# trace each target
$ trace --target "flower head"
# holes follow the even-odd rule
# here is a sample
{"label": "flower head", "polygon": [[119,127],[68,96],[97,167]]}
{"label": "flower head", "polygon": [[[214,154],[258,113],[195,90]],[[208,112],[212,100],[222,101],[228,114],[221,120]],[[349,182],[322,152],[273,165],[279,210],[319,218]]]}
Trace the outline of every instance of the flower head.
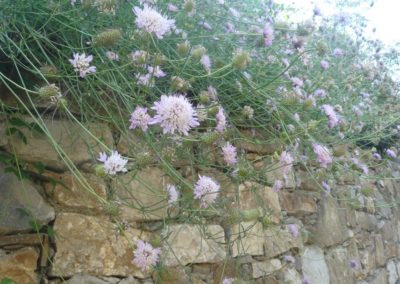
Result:
{"label": "flower head", "polygon": [[360,268],[360,264],[358,260],[356,259],[351,259],[350,261],[349,259],[348,265],[350,268],[355,269],[355,270]]}
{"label": "flower head", "polygon": [[176,203],[178,199],[180,194],[179,193],[175,185],[167,184],[166,189],[166,190],[168,194],[168,205],[171,206],[175,203]]}
{"label": "flower head", "polygon": [[296,224],[291,224],[287,225],[287,227],[289,231],[292,236],[292,238],[297,238],[299,235],[299,230]]}
{"label": "flower head", "polygon": [[224,278],[221,283],[222,284],[234,284],[232,283],[236,280],[233,278]]}
{"label": "flower head", "polygon": [[211,71],[211,63],[212,65],[210,57],[206,54],[205,54],[201,57],[200,62],[206,71],[209,72]]}
{"label": "flower head", "polygon": [[394,150],[390,149],[388,149],[387,148],[386,153],[390,158],[397,158],[397,154]]}
{"label": "flower head", "polygon": [[322,104],[322,108],[325,113],[325,114],[328,118],[328,127],[331,128],[335,127],[339,122],[339,119],[334,109],[331,105],[325,105],[327,104],[323,105]]}
{"label": "flower head", "polygon": [[314,153],[317,155],[317,161],[320,165],[321,167],[325,168],[329,167],[327,166],[332,163],[332,157],[329,149],[325,146],[320,145],[315,143],[312,144],[312,145]]}
{"label": "flower head", "polygon": [[282,166],[281,170],[284,175],[287,175],[291,170],[293,166],[294,159],[292,154],[290,152],[284,151],[281,154],[280,159],[281,160],[279,160]]}
{"label": "flower head", "polygon": [[151,121],[151,124],[155,124],[159,123],[163,129],[163,133],[170,133],[174,135],[175,131],[181,134],[188,135],[188,131],[192,128],[198,126],[199,124],[197,117],[197,113],[189,101],[182,95],[177,94],[169,96],[162,95],[160,101],[154,103],[153,109],[156,111],[156,115],[154,117]]}
{"label": "flower head", "polygon": [[145,4],[143,9],[136,6],[133,9],[133,11],[136,16],[136,24],[138,28],[150,33],[153,33],[160,39],[175,26],[175,20],[171,20],[167,18],[162,15],[156,10],[150,7]]}
{"label": "flower head", "polygon": [[80,77],[83,78],[88,74],[91,73],[95,73],[96,71],[96,67],[94,66],[90,66],[90,62],[94,59],[92,55],[85,56],[87,55],[84,53],[82,54],[76,53],[73,54],[73,59],[69,59],[69,61],[72,65],[74,68],[74,72],[79,72]]}
{"label": "flower head", "polygon": [[337,57],[343,56],[344,54],[343,50],[339,48],[335,48],[333,52],[333,55]]}
{"label": "flower head", "polygon": [[140,126],[143,131],[147,131],[151,118],[148,114],[147,112],[147,108],[137,106],[133,113],[132,112],[130,120],[131,124],[129,128],[130,129],[134,129]]}
{"label": "flower head", "polygon": [[279,192],[285,185],[285,183],[281,180],[275,180],[274,185],[273,183],[272,191],[275,192]]}
{"label": "flower head", "polygon": [[266,23],[263,30],[264,42],[265,46],[269,47],[270,46],[271,46],[274,39],[274,30],[271,24],[270,23]]}
{"label": "flower head", "polygon": [[148,66],[148,68],[147,68],[150,75],[155,77],[158,78],[165,77],[166,75],[166,73],[161,70],[159,66],[151,67],[153,66]]}
{"label": "flower head", "polygon": [[119,172],[127,172],[126,165],[128,161],[128,160],[122,158],[122,156],[116,151],[112,151],[111,155],[107,156],[103,151],[99,155],[98,161],[103,162],[104,169],[106,173],[110,175],[114,175]]}
{"label": "flower head", "polygon": [[216,127],[216,131],[221,133],[225,131],[226,127],[226,117],[224,113],[224,109],[221,107],[219,107],[219,110],[217,114],[216,115],[216,120],[217,124]]}
{"label": "flower head", "polygon": [[325,70],[329,68],[330,65],[328,61],[324,60],[321,60],[320,63],[321,67]]}
{"label": "flower head", "polygon": [[119,57],[117,53],[111,51],[107,51],[106,54],[107,58],[113,61],[119,61]]}
{"label": "flower head", "polygon": [[200,200],[200,205],[203,209],[204,208],[213,203],[219,195],[220,185],[217,183],[211,178],[206,176],[199,176],[199,179],[196,184],[194,190],[194,198]]}
{"label": "flower head", "polygon": [[292,77],[291,79],[293,86],[293,87],[298,88],[299,88],[303,87],[304,83],[303,80],[299,79],[301,78],[296,77]]}
{"label": "flower head", "polygon": [[134,252],[134,258],[132,262],[134,264],[137,266],[144,272],[148,270],[158,262],[161,251],[160,248],[153,248],[153,247],[150,243],[142,241],[143,240],[138,240],[136,244],[137,248]]}
{"label": "flower head", "polygon": [[227,165],[232,166],[236,164],[237,162],[237,154],[236,147],[235,147],[230,143],[229,142],[223,147],[222,148],[223,155],[224,157],[224,161],[225,161]]}

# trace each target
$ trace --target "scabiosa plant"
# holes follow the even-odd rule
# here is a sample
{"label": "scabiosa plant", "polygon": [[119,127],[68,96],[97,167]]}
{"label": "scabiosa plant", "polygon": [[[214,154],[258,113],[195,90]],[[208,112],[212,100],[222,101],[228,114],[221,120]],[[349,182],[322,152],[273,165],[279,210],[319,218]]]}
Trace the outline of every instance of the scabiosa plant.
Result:
{"label": "scabiosa plant", "polygon": [[154,248],[150,243],[142,241],[143,240],[138,240],[136,244],[136,249],[134,252],[134,258],[132,262],[134,264],[138,267],[144,272],[147,271],[159,261],[160,254],[161,252],[160,248]]}
{"label": "scabiosa plant", "polygon": [[232,283],[236,280],[233,278],[224,278],[221,283],[222,284],[234,284]]}
{"label": "scabiosa plant", "polygon": [[329,68],[330,66],[329,62],[325,60],[321,60],[320,63],[320,64],[323,70],[324,69],[325,70]]}
{"label": "scabiosa plant", "polygon": [[147,108],[139,106],[137,106],[133,113],[132,112],[131,117],[129,121],[131,122],[129,129],[134,129],[138,127],[140,127],[143,131],[147,131],[151,118],[149,114],[147,112]]}
{"label": "scabiosa plant", "polygon": [[301,78],[296,77],[292,77],[291,80],[294,88],[302,88],[304,84],[303,80],[299,79]]}
{"label": "scabiosa plant", "polygon": [[150,75],[155,77],[157,78],[161,78],[166,76],[166,73],[161,70],[159,66],[151,67],[153,66],[148,66],[148,68],[147,68]]}
{"label": "scabiosa plant", "polygon": [[236,147],[234,147],[231,143],[227,142],[227,143],[222,149],[224,160],[227,165],[232,166],[236,164],[237,162],[237,154]]}
{"label": "scabiosa plant", "polygon": [[79,72],[79,77],[84,78],[87,74],[96,72],[96,67],[94,66],[90,66],[90,62],[93,60],[93,56],[91,55],[86,56],[85,52],[81,54],[77,53],[73,53],[73,59],[69,59],[69,61],[72,65],[74,68],[74,72]]}
{"label": "scabiosa plant", "polygon": [[332,163],[332,156],[330,150],[325,146],[320,145],[315,143],[312,144],[312,145],[314,153],[317,155],[317,161],[320,165],[321,167],[326,168]]}
{"label": "scabiosa plant", "polygon": [[360,268],[361,266],[360,267],[360,262],[356,259],[351,259],[350,261],[349,259],[348,266],[351,268],[356,270]]}
{"label": "scabiosa plant", "polygon": [[290,224],[288,225],[287,226],[287,227],[292,237],[293,238],[297,238],[299,235],[299,230],[296,224]]}
{"label": "scabiosa plant", "polygon": [[208,73],[211,71],[211,63],[212,65],[210,57],[206,54],[201,57],[200,62],[204,68]]}
{"label": "scabiosa plant", "polygon": [[136,6],[133,9],[134,14],[137,16],[135,21],[138,28],[145,31],[149,33],[153,33],[160,39],[175,26],[175,20],[171,20],[167,18],[162,15],[156,10],[152,8],[145,4],[143,9]]}
{"label": "scabiosa plant", "polygon": [[117,53],[111,51],[107,51],[106,54],[107,58],[111,60],[112,61],[119,61],[119,57]]}
{"label": "scabiosa plant", "polygon": [[287,151],[283,151],[281,154],[280,159],[281,160],[279,160],[282,166],[281,169],[283,175],[287,175],[291,170],[293,166],[294,159],[292,154],[291,153]]}
{"label": "scabiosa plant", "polygon": [[180,195],[175,185],[167,184],[166,189],[166,190],[168,194],[168,205],[169,207],[174,205],[177,201]]}
{"label": "scabiosa plant", "polygon": [[175,94],[170,96],[162,95],[160,101],[155,102],[153,108],[156,112],[156,114],[151,121],[151,124],[159,124],[163,129],[164,134],[168,133],[173,134],[177,131],[179,134],[188,135],[189,130],[194,127],[197,127],[199,124],[197,117],[197,113],[189,101],[184,96],[179,94]]}
{"label": "scabiosa plant", "polygon": [[331,128],[335,127],[339,122],[339,119],[334,109],[331,105],[324,104],[321,108],[322,108],[325,113],[325,114],[328,118],[328,127]]}
{"label": "scabiosa plant", "polygon": [[219,107],[219,110],[217,114],[216,115],[216,131],[221,133],[225,131],[226,127],[226,117],[224,113],[224,109],[221,107]]}
{"label": "scabiosa plant", "polygon": [[205,208],[211,204],[214,203],[219,194],[220,186],[219,184],[215,182],[212,178],[205,176],[200,176],[199,174],[199,179],[196,184],[194,188],[194,198],[200,200],[200,207]]}
{"label": "scabiosa plant", "polygon": [[274,39],[274,31],[272,25],[270,23],[266,23],[263,30],[264,42],[265,46],[269,47],[270,46],[271,46]]}
{"label": "scabiosa plant", "polygon": [[110,175],[115,175],[119,172],[127,172],[126,165],[128,161],[127,159],[122,158],[122,156],[116,151],[112,151],[110,156],[106,156],[108,155],[102,151],[99,155],[98,161],[103,162],[103,166],[106,173]]}
{"label": "scabiosa plant", "polygon": [[394,159],[397,158],[397,153],[393,150],[392,149],[388,149],[387,148],[386,153],[389,157]]}
{"label": "scabiosa plant", "polygon": [[275,180],[274,185],[273,183],[272,191],[277,192],[279,192],[284,186],[285,185],[283,181],[281,180]]}

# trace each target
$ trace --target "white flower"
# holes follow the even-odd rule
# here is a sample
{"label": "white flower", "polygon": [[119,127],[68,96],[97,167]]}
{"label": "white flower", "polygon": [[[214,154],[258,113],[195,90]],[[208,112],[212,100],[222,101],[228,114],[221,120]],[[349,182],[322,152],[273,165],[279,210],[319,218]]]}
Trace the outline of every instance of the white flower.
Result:
{"label": "white flower", "polygon": [[179,192],[177,190],[176,186],[168,184],[167,183],[166,190],[168,194],[168,202],[169,206],[171,206],[175,203],[176,203],[179,197]]}
{"label": "white flower", "polygon": [[133,9],[133,11],[136,16],[136,24],[138,28],[150,33],[153,33],[160,39],[175,26],[175,20],[170,20],[159,13],[159,12],[145,4],[143,10],[135,6]]}
{"label": "white flower", "polygon": [[126,165],[128,161],[128,160],[122,158],[122,156],[116,151],[112,151],[111,155],[107,156],[104,152],[99,153],[99,157],[98,159],[99,161],[104,163],[104,169],[106,173],[110,175],[114,175],[119,172],[127,172]]}
{"label": "white flower", "polygon": [[85,52],[82,54],[76,53],[73,54],[73,59],[69,59],[69,61],[72,65],[74,67],[74,71],[79,73],[81,78],[84,78],[87,74],[96,72],[96,67],[94,66],[90,66],[90,62],[93,60],[93,56],[91,55],[86,56]]}
{"label": "white flower", "polygon": [[166,73],[161,70],[159,66],[154,66],[156,67],[149,66],[148,69],[149,74],[153,76],[158,78],[165,77],[166,75]]}
{"label": "white flower", "polygon": [[200,206],[203,208],[207,207],[215,201],[219,194],[220,185],[215,182],[212,178],[205,176],[199,176],[199,179],[196,184],[194,190],[194,197],[195,199],[199,199],[201,203]]}

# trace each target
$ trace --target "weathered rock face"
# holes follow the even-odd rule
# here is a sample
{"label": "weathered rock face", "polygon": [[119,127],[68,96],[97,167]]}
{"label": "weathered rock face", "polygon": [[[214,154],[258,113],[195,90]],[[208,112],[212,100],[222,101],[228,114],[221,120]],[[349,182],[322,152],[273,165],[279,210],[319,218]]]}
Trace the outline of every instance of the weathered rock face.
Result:
{"label": "weathered rock face", "polygon": [[318,220],[316,225],[313,229],[313,233],[312,237],[315,243],[321,247],[331,246],[339,243],[345,240],[348,236],[344,221],[338,211],[337,203],[335,199],[329,197],[321,200],[320,205],[318,212]]}
{"label": "weathered rock face", "polygon": [[2,250],[0,250],[0,280],[4,278],[12,279],[16,283],[23,284],[38,283],[38,276],[35,272],[39,255],[38,251],[30,247],[28,247],[9,253],[9,254]]}
{"label": "weathered rock face", "polygon": [[271,155],[275,152],[280,152],[283,148],[283,144],[277,139],[272,139],[267,137],[259,132],[252,133],[252,130],[242,130],[241,133],[247,139],[241,139],[236,141],[235,143],[238,148],[246,150],[246,151],[261,154]]}
{"label": "weathered rock face", "polygon": [[280,194],[280,198],[283,211],[284,209],[288,214],[295,215],[302,215],[316,213],[317,211],[317,206],[314,197],[306,192],[296,191],[294,193],[282,192]]}
{"label": "weathered rock face", "polygon": [[148,233],[134,229],[129,229],[125,231],[125,236],[118,233],[114,224],[110,222],[105,218],[92,217],[74,213],[62,213],[57,216],[54,226],[57,236],[57,250],[54,257],[50,275],[57,276],[68,277],[77,274],[88,274],[94,276],[114,276],[112,275],[125,276],[132,275],[136,277],[142,278],[150,276],[150,272],[143,272],[132,263],[133,255],[133,245],[138,238],[146,240],[149,236]]}
{"label": "weathered rock face", "polygon": [[83,176],[86,180],[88,186],[83,186],[70,172],[65,174],[51,174],[48,176],[58,183],[46,183],[45,188],[46,192],[52,201],[56,204],[66,208],[80,209],[101,210],[102,208],[102,204],[101,200],[105,200],[107,194],[106,190],[107,190],[105,182],[101,179],[93,175],[83,174]]}
{"label": "weathered rock face", "polygon": [[316,246],[308,246],[304,248],[301,256],[302,262],[302,268],[304,276],[312,283],[328,284],[330,283],[330,279],[328,267],[325,261],[324,253],[322,249]]}
{"label": "weathered rock face", "polygon": [[6,131],[6,127],[5,118],[4,117],[0,116],[0,147],[3,147],[7,145],[8,141],[7,140]]}
{"label": "weathered rock face", "polygon": [[115,194],[116,200],[122,204],[121,209],[121,218],[126,221],[155,220],[162,220],[163,218],[168,216],[168,198],[166,189],[166,185],[171,182],[170,180],[160,168],[146,168],[133,176],[131,173],[126,174],[114,180],[112,186],[115,190]]}
{"label": "weathered rock face", "polygon": [[332,283],[342,283],[351,284],[355,282],[356,274],[359,269],[352,269],[349,264],[349,260],[359,260],[358,251],[357,255],[349,249],[345,247],[340,247],[340,246],[333,249],[329,250],[326,256],[326,260],[329,270],[330,276]]}
{"label": "weathered rock face", "polygon": [[[113,147],[113,141],[112,134],[107,125],[97,124],[86,124],[86,126],[93,136],[89,134],[78,125],[68,121],[63,121],[44,119],[44,122],[49,132],[52,136],[55,142],[59,144],[67,156],[74,164],[78,165],[91,160],[95,160],[98,156],[98,153],[103,150],[100,143],[92,137],[96,137],[108,147]],[[46,166],[57,169],[66,169],[66,165],[62,160],[57,152],[53,147],[49,140],[45,135],[23,128],[21,130],[27,138],[27,145],[19,138],[14,136],[10,137],[8,144],[5,148],[11,152],[15,151],[16,155],[21,159],[31,162],[41,162]],[[32,122],[32,119],[23,117],[26,122]]]}
{"label": "weathered rock face", "polygon": [[223,228],[217,225],[208,225],[207,227],[203,228],[192,225],[185,224],[183,225],[174,225],[168,226],[165,232],[168,236],[163,247],[163,260],[166,266],[170,266],[185,265],[191,263],[215,263],[223,260],[226,256],[226,251],[223,243],[225,242]]}
{"label": "weathered rock face", "polygon": [[281,227],[275,226],[264,230],[265,242],[264,246],[265,248],[265,255],[268,257],[274,257],[287,251],[293,248],[299,248],[299,249],[303,247],[303,241],[301,233],[295,238],[291,235],[287,228],[282,229]]}
{"label": "weathered rock face", "polygon": [[32,230],[32,222],[34,219],[37,225],[41,226],[54,219],[55,213],[53,208],[47,203],[44,200],[31,181],[27,180],[20,181],[14,174],[4,172],[4,166],[0,164],[0,198],[1,202],[0,215],[0,235],[5,234],[21,232],[26,232]]}
{"label": "weathered rock face", "polygon": [[232,228],[231,240],[232,244],[232,256],[235,257],[242,255],[248,255],[259,256],[264,255],[264,247],[263,249],[264,241],[264,234],[262,224],[259,222],[243,222],[239,224],[235,224]]}
{"label": "weathered rock face", "polygon": [[281,269],[282,268],[282,264],[280,260],[278,259],[272,259],[267,261],[259,262],[253,262],[252,264],[253,278],[265,277]]}

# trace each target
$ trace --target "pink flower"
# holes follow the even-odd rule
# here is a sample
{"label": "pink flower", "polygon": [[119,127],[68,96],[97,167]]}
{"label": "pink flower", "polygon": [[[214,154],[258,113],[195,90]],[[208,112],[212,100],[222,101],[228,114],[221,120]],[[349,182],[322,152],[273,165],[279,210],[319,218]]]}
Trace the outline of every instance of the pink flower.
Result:
{"label": "pink flower", "polygon": [[327,166],[332,163],[332,158],[331,154],[329,150],[326,146],[318,145],[320,144],[313,143],[312,145],[314,153],[317,155],[317,162],[319,163],[321,167],[325,168],[329,167]]}
{"label": "pink flower", "polygon": [[151,75],[152,74],[142,74],[138,73],[137,75],[136,73],[137,83],[139,85],[140,85],[148,87],[153,87],[154,85],[154,81]]}
{"label": "pink flower", "polygon": [[209,72],[211,71],[211,63],[212,65],[210,57],[207,55],[205,54],[201,57],[200,62],[203,66],[206,71]]}
{"label": "pink flower", "polygon": [[147,112],[147,108],[142,108],[144,107],[137,106],[133,113],[132,112],[130,120],[131,124],[129,128],[130,129],[134,129],[140,126],[143,131],[147,131],[151,118],[148,114]]}
{"label": "pink flower", "polygon": [[329,68],[330,65],[328,61],[324,60],[321,60],[320,63],[321,67],[325,70]]}
{"label": "pink flower", "polygon": [[151,67],[153,66],[148,66],[148,68],[147,68],[150,75],[155,77],[158,78],[165,77],[166,75],[166,73],[161,70],[159,66]]}
{"label": "pink flower", "polygon": [[153,109],[156,111],[156,114],[149,124],[155,124],[159,123],[163,129],[163,133],[169,133],[173,134],[177,132],[184,135],[188,135],[188,131],[192,128],[198,126],[199,124],[197,117],[197,113],[189,101],[182,95],[177,94],[169,96],[162,95],[160,101],[154,103]]}
{"label": "pink flower", "polygon": [[219,194],[220,186],[219,184],[215,182],[212,178],[205,176],[199,176],[199,179],[196,184],[194,190],[194,198],[200,200],[200,207],[205,208],[211,204],[214,203]]}
{"label": "pink flower", "polygon": [[273,193],[274,192],[278,192],[284,187],[285,183],[281,180],[275,180],[274,184],[272,188]]}
{"label": "pink flower", "polygon": [[284,255],[283,259],[285,259],[283,260],[289,263],[295,263],[295,258],[291,255]]}
{"label": "pink flower", "polygon": [[233,278],[224,278],[221,283],[222,284],[234,284],[232,283],[236,280]]}
{"label": "pink flower", "polygon": [[171,20],[167,18],[162,15],[156,10],[150,7],[145,4],[143,10],[136,6],[133,8],[133,12],[136,16],[136,24],[138,28],[145,31],[149,33],[153,33],[160,39],[175,26],[175,20]]}
{"label": "pink flower", "polygon": [[335,57],[339,57],[344,55],[343,50],[339,48],[335,48],[333,52],[333,54]]}
{"label": "pink flower", "polygon": [[284,151],[281,154],[280,158],[280,162],[282,166],[281,170],[283,174],[283,175],[287,175],[291,170],[293,166],[294,159],[292,154],[290,152]]}
{"label": "pink flower", "polygon": [[271,24],[270,23],[266,23],[263,30],[264,42],[265,46],[269,47],[270,46],[271,46],[274,39],[274,30]]}
{"label": "pink flower", "polygon": [[323,111],[324,109],[325,114],[328,118],[328,127],[331,128],[335,127],[339,122],[339,119],[334,109],[331,105],[325,105],[327,104],[323,105],[322,106]]}
{"label": "pink flower", "polygon": [[178,7],[175,5],[171,3],[169,3],[168,6],[168,10],[171,12],[177,12],[178,11]]}
{"label": "pink flower", "polygon": [[119,57],[117,53],[116,55],[116,53],[111,51],[107,51],[106,54],[107,58],[113,61],[119,61]]}
{"label": "pink flower", "polygon": [[217,124],[216,127],[216,131],[221,133],[225,131],[226,127],[226,117],[224,113],[224,109],[221,107],[219,107],[219,110],[217,114],[216,115],[216,120]]}
{"label": "pink flower", "polygon": [[237,154],[236,147],[235,147],[230,143],[229,142],[223,147],[222,148],[223,155],[224,157],[224,161],[225,161],[227,165],[232,166],[236,164],[237,162]]}
{"label": "pink flower", "polygon": [[116,151],[112,151],[111,155],[107,156],[104,152],[99,153],[99,157],[97,160],[101,162],[103,162],[103,166],[106,173],[110,175],[114,175],[119,172],[127,172],[126,165],[128,161],[128,160],[122,158],[122,156]]}
{"label": "pink flower", "polygon": [[296,224],[290,224],[288,225],[287,226],[287,227],[292,236],[292,238],[297,238],[299,235],[299,230]]}
{"label": "pink flower", "polygon": [[96,67],[94,66],[90,66],[90,62],[93,60],[93,56],[91,55],[86,56],[85,52],[82,54],[76,53],[73,54],[73,59],[69,59],[69,61],[72,65],[74,67],[74,71],[79,73],[81,78],[84,78],[87,74],[96,72]]}
{"label": "pink flower", "polygon": [[144,272],[148,270],[158,262],[161,251],[160,248],[153,248],[153,247],[150,243],[142,241],[143,240],[138,240],[136,244],[136,249],[134,252],[134,258],[132,262],[134,264],[138,267]]}
{"label": "pink flower", "polygon": [[387,155],[392,158],[397,158],[397,154],[394,150],[390,149],[387,149],[386,152]]}
{"label": "pink flower", "polygon": [[168,194],[169,199],[168,200],[168,205],[171,206],[176,203],[179,197],[179,192],[177,190],[176,186],[168,184],[166,187],[166,190]]}
{"label": "pink flower", "polygon": [[325,181],[323,181],[322,184],[323,189],[328,193],[331,193],[331,188],[329,184]]}
{"label": "pink flower", "polygon": [[293,86],[293,87],[298,88],[299,88],[303,87],[304,83],[303,80],[299,79],[301,78],[296,77],[292,77],[291,79]]}

